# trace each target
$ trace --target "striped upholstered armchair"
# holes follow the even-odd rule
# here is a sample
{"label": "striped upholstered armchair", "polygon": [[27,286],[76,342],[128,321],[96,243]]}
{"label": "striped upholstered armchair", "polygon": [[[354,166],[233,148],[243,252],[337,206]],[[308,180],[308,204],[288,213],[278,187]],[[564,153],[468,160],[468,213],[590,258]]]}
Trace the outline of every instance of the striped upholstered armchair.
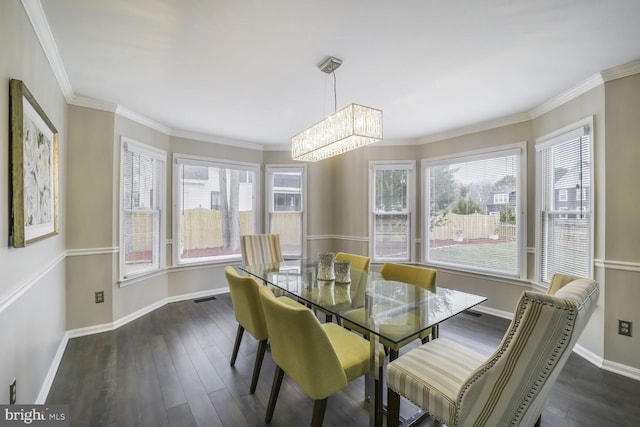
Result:
{"label": "striped upholstered armchair", "polygon": [[575,279],[564,285],[552,295],[533,292],[524,292],[516,308],[514,317],[498,349],[488,358],[444,338],[433,340],[407,353],[388,365],[387,371],[388,397],[388,426],[398,426],[400,394],[448,426],[531,426],[540,424],[540,418],[550,391],[586,324],[597,302],[599,291],[599,283],[588,279]]}
{"label": "striped upholstered armchair", "polygon": [[279,236],[278,234],[258,234],[254,235],[245,235],[241,236],[241,251],[243,264],[248,266],[251,265],[279,263],[284,260],[281,250]]}

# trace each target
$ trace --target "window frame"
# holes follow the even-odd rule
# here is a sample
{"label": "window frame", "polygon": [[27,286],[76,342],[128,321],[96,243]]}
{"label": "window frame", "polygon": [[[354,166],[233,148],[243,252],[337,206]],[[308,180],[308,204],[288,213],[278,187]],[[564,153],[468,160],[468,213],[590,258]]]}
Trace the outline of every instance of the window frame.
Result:
{"label": "window frame", "polygon": [[[119,240],[119,269],[118,282],[121,287],[133,283],[137,279],[154,274],[166,268],[166,200],[167,152],[149,145],[121,136],[120,141],[120,153],[118,177],[119,181],[118,205],[119,219],[119,228],[118,232]],[[158,228],[157,241],[152,244],[157,248],[157,252],[154,256],[154,262],[151,267],[127,274],[125,270],[125,236],[124,223],[125,209],[123,201],[124,193],[124,156],[126,151],[135,152],[151,158],[158,163],[156,167],[159,174],[158,181],[158,224],[153,226]]]}
{"label": "window frame", "polygon": [[173,153],[172,165],[173,167],[172,182],[173,190],[173,207],[172,211],[173,217],[173,265],[180,267],[198,265],[221,264],[238,261],[242,259],[240,251],[236,254],[221,256],[200,257],[192,260],[188,259],[182,259],[180,247],[181,237],[181,207],[182,203],[181,182],[179,174],[180,168],[180,164],[187,164],[199,166],[230,169],[234,169],[242,171],[250,171],[254,173],[254,181],[250,183],[253,187],[252,205],[253,217],[253,233],[258,233],[261,215],[260,208],[260,190],[261,186],[260,177],[260,165],[254,163],[235,161],[178,153]]}
{"label": "window frame", "polygon": [[[392,160],[388,161],[369,161],[369,214],[370,218],[369,225],[369,252],[372,263],[395,262],[415,262],[415,256],[416,238],[415,234],[416,226],[416,160]],[[376,212],[375,207],[376,185],[375,178],[377,170],[408,170],[407,193],[407,212],[392,212],[388,215],[397,215],[406,214],[408,226],[408,255],[406,258],[390,257],[376,257],[375,245],[376,241]]]}
{"label": "window frame", "polygon": [[586,211],[585,206],[574,211],[560,207],[558,211],[544,210],[545,187],[544,178],[543,151],[557,145],[569,142],[577,137],[587,135],[589,136],[589,156],[588,160],[590,169],[589,178],[589,193],[583,193],[582,199],[576,196],[576,201],[588,200],[589,204],[588,214],[589,218],[588,261],[588,278],[594,278],[595,208],[594,204],[595,184],[594,147],[594,116],[589,116],[585,118],[537,138],[535,143],[536,159],[536,211],[535,234],[536,249],[535,264],[535,280],[541,287],[548,288],[550,282],[543,281],[543,258],[542,238],[545,231],[542,225],[544,212],[557,213],[562,211],[561,218],[567,219],[573,214]]}
{"label": "window frame", "polygon": [[[422,186],[422,207],[423,212],[421,220],[422,234],[422,263],[445,269],[452,269],[476,274],[513,279],[525,280],[527,272],[527,248],[526,241],[527,207],[527,145],[525,141],[483,149],[463,152],[421,160]],[[516,229],[517,263],[517,272],[513,274],[502,273],[494,270],[476,268],[472,266],[449,263],[435,262],[429,258],[430,216],[430,177],[429,168],[443,165],[476,161],[486,159],[508,156],[509,155],[518,155],[518,174],[516,187],[518,192],[516,212],[519,212],[519,222]]]}
{"label": "window frame", "polygon": [[277,164],[267,164],[265,167],[265,203],[264,226],[266,233],[271,233],[271,216],[273,212],[273,180],[271,177],[274,173],[301,172],[301,211],[288,211],[291,212],[300,212],[302,224],[301,231],[301,251],[299,255],[284,254],[287,259],[305,258],[307,253],[306,239],[307,235],[307,165]]}

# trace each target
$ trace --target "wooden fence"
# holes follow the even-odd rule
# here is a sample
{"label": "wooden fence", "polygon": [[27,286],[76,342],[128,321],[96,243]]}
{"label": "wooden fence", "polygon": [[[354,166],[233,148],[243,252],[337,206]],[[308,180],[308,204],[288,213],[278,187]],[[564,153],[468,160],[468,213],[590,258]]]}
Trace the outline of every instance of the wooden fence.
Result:
{"label": "wooden fence", "polygon": [[462,215],[451,213],[446,214],[446,221],[443,225],[434,227],[430,234],[431,240],[454,240],[458,241],[476,239],[516,238],[516,226],[508,224],[501,224],[499,216],[495,215],[485,215],[477,213],[466,215]]}
{"label": "wooden fence", "polygon": [[[182,246],[182,250],[212,248],[223,247],[222,218],[222,212],[218,210],[196,208],[183,211],[181,228]],[[239,216],[240,218],[240,235],[247,234],[251,234],[253,229],[253,211],[241,211]]]}

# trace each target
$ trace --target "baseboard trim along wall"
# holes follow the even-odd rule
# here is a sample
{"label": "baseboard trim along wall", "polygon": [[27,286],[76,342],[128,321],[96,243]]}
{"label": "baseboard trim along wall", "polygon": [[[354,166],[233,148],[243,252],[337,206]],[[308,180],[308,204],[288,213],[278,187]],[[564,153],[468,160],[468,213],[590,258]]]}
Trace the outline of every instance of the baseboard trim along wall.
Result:
{"label": "baseboard trim along wall", "polygon": [[60,343],[37,398],[35,404],[44,404],[48,395],[61,361],[69,339],[84,336],[115,330],[157,309],[169,303],[218,295],[229,292],[227,287],[168,297],[121,318],[113,322],[70,330],[65,333]]}

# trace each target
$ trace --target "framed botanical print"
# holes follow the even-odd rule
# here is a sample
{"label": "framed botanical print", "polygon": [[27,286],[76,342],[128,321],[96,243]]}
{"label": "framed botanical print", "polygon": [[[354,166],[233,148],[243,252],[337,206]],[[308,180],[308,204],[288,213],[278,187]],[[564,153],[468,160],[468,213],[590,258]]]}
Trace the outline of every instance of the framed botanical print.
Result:
{"label": "framed botanical print", "polygon": [[10,84],[10,132],[11,168],[11,225],[10,242],[15,247],[24,247],[33,242],[58,234],[58,132],[22,81],[11,79]]}

